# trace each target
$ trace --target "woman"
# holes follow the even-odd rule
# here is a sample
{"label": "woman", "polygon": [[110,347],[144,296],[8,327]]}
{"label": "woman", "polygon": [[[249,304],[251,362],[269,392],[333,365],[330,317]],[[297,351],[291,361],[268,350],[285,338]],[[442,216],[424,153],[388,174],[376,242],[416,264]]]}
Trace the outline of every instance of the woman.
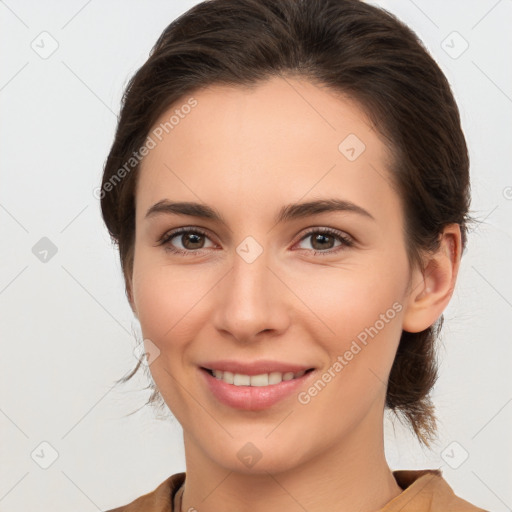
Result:
{"label": "woman", "polygon": [[198,4],[168,26],[126,90],[115,139],[106,163],[100,196],[104,221],[119,248],[128,300],[141,325],[147,361],[155,386],[151,401],[163,400],[183,427],[187,471],[171,476],[153,491],[114,511],[190,511],[209,512],[294,510],[427,511],[482,511],[454,494],[439,470],[391,471],[384,456],[383,417],[385,406],[406,419],[422,444],[428,445],[435,436],[435,414],[429,395],[437,375],[434,344],[455,285],[469,220],[469,161],[457,107],[445,77],[411,30],[385,11],[357,0],[212,0]]}

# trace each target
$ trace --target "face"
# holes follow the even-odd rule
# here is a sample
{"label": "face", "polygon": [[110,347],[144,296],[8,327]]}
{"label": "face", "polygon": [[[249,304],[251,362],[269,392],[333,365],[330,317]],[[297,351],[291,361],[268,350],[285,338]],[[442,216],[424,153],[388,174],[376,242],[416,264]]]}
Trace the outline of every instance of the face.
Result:
{"label": "face", "polygon": [[[189,96],[171,107],[154,126],[167,121],[180,109],[171,129],[153,131],[156,144],[142,162],[136,193],[136,236],[131,290],[132,306],[140,322],[150,360],[150,370],[161,395],[182,426],[188,447],[213,463],[235,471],[275,471],[293,467],[325,453],[335,453],[380,436],[386,383],[400,338],[409,277],[400,200],[390,182],[388,148],[356,104],[304,80],[273,78],[251,89],[216,86],[194,93],[194,108],[183,108]],[[247,374],[272,373],[289,365],[313,371],[277,385],[241,387],[211,377],[202,367],[221,367],[226,362],[245,364],[272,361],[276,367],[245,368]],[[263,455],[252,470],[242,462],[244,450]],[[209,210],[178,208],[170,203],[198,203]],[[319,202],[309,208],[293,206]],[[237,382],[248,383],[244,375]]]}

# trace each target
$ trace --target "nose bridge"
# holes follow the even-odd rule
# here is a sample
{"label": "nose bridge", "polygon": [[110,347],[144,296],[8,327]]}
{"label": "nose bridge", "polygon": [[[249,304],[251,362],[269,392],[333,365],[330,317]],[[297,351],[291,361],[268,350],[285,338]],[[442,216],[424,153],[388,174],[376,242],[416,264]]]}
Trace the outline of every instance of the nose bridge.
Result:
{"label": "nose bridge", "polygon": [[269,253],[253,240],[246,239],[237,247],[233,257],[232,269],[222,284],[220,294],[215,298],[219,301],[214,306],[216,311],[214,316],[217,329],[230,332],[237,339],[241,341],[249,341],[261,331],[281,329],[284,325],[283,290],[279,288],[278,281],[269,268],[271,264]]}

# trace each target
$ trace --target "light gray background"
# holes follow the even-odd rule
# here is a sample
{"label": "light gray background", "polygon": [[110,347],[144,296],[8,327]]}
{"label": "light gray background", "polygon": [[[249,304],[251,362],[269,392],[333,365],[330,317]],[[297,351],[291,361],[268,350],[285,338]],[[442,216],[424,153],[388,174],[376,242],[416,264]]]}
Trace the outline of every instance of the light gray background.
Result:
{"label": "light gray background", "polygon": [[[45,2],[8,0],[0,3],[0,70],[0,146],[1,170],[0,207],[0,296],[2,356],[0,362],[0,512],[37,511],[98,511],[121,505],[149,491],[173,473],[185,470],[181,427],[175,419],[157,420],[149,407],[124,417],[144,404],[149,395],[143,378],[113,389],[114,380],[131,370],[136,362],[133,351],[141,336],[126,299],[118,260],[100,216],[99,203],[92,193],[100,182],[102,167],[113,137],[122,91],[128,79],[144,63],[153,44],[167,24],[198,1],[90,1]],[[450,80],[461,110],[463,126],[470,149],[473,199],[472,211],[483,223],[471,234],[453,299],[446,311],[442,342],[440,378],[433,395],[440,420],[440,439],[432,451],[425,450],[396,422],[386,421],[386,449],[391,469],[439,468],[456,493],[479,506],[497,512],[512,510],[512,382],[509,375],[512,352],[512,294],[511,259],[512,175],[510,169],[512,94],[512,4],[511,0],[415,0],[383,0],[377,3],[395,13],[417,32]],[[58,251],[42,262],[32,250],[42,237],[50,239]],[[55,40],[59,46],[51,56],[40,54],[51,50]]]}

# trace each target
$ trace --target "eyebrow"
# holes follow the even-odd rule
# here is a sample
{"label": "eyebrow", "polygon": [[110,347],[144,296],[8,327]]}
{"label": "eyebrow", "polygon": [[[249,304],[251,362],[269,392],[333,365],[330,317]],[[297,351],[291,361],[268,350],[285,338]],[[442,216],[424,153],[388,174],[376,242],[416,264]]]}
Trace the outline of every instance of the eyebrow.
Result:
{"label": "eyebrow", "polygon": [[[328,212],[334,212],[338,211],[355,213],[373,220],[376,220],[367,210],[349,201],[334,198],[330,199],[324,199],[300,203],[294,203],[283,206],[275,217],[274,222],[277,224],[295,219],[302,218]],[[185,215],[203,218],[220,222],[227,225],[226,221],[220,213],[216,209],[204,204],[193,202],[173,202],[164,199],[158,202],[148,209],[145,217],[147,218],[159,214],[170,214]]]}

